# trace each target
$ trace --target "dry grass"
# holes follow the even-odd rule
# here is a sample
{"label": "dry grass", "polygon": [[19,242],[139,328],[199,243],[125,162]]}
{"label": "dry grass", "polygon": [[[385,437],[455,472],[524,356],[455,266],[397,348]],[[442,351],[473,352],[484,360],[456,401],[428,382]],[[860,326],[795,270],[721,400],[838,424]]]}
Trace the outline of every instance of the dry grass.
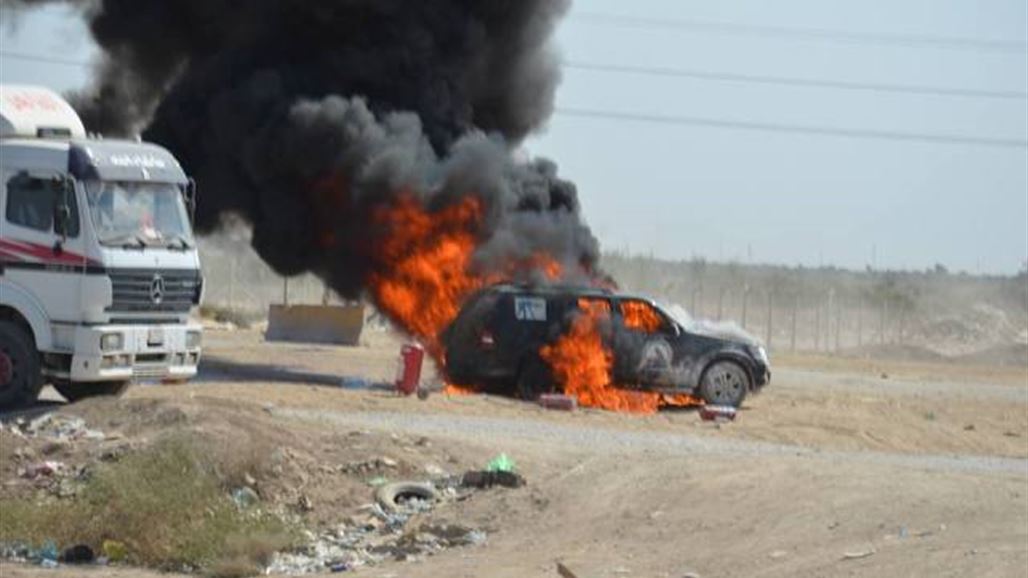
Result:
{"label": "dry grass", "polygon": [[60,545],[86,544],[98,550],[105,540],[116,540],[126,543],[131,563],[165,569],[202,568],[217,576],[241,576],[256,574],[275,551],[289,546],[294,540],[294,532],[275,516],[256,510],[240,511],[230,499],[213,463],[214,458],[196,438],[182,436],[169,439],[96,471],[75,501],[47,501],[36,504],[7,500],[0,503],[0,540],[40,544],[49,539]]}
{"label": "dry grass", "polygon": [[986,382],[1007,385],[1023,385],[1028,382],[1028,368],[1020,367],[965,364],[940,361],[936,362],[916,361],[882,360],[832,356],[824,354],[783,352],[772,355],[772,367],[819,371],[839,371],[878,376],[883,373],[892,377],[953,382]]}

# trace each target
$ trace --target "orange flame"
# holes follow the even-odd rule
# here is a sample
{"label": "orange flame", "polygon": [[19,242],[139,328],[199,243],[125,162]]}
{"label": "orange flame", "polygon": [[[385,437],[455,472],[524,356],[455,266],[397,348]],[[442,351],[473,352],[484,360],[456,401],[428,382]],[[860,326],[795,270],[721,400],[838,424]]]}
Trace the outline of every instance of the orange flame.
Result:
{"label": "orange flame", "polygon": [[475,389],[448,383],[445,383],[443,390],[443,394],[449,396],[463,396],[474,395],[480,393]]}
{"label": "orange flame", "polygon": [[653,333],[660,329],[662,321],[656,312],[649,304],[639,301],[623,301],[620,305],[622,315],[624,322],[626,328],[640,331],[648,333]]}
{"label": "orange flame", "polygon": [[599,328],[599,321],[603,316],[594,312],[597,308],[575,318],[569,331],[558,339],[554,344],[544,346],[540,351],[541,358],[549,364],[558,383],[563,387],[564,393],[576,397],[580,405],[616,411],[647,414],[656,412],[660,406],[660,395],[654,393],[629,391],[616,388],[612,382],[613,354],[603,343]]}
{"label": "orange flame", "polygon": [[371,276],[369,285],[379,307],[425,345],[428,352],[438,360],[442,353],[438,335],[456,317],[463,302],[472,292],[483,286],[485,281],[468,273],[471,257],[476,245],[476,232],[482,217],[481,203],[476,197],[467,197],[461,203],[430,213],[413,197],[403,196],[393,205],[379,207],[373,214],[374,221],[389,232],[376,250],[376,258],[389,265]]}
{"label": "orange flame", "polygon": [[540,253],[526,259],[509,263],[501,273],[477,274],[472,271],[472,256],[477,246],[477,237],[483,218],[481,201],[473,196],[466,197],[459,203],[434,211],[429,211],[411,195],[402,195],[395,203],[378,207],[371,216],[377,226],[388,233],[375,249],[374,258],[382,264],[371,277],[368,284],[377,305],[406,331],[421,342],[437,363],[442,363],[444,353],[439,334],[457,317],[463,303],[471,294],[487,285],[508,280],[525,271],[538,271],[551,280],[560,279],[564,273],[562,266],[550,256]]}
{"label": "orange flame", "polygon": [[610,315],[611,311],[610,302],[604,299],[588,298],[579,298],[577,304],[579,309],[589,316],[596,318]]}

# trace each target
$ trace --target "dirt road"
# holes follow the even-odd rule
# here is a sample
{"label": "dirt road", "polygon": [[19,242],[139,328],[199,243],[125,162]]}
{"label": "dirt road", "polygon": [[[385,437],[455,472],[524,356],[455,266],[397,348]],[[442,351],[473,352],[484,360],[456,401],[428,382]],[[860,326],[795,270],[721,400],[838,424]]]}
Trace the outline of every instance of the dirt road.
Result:
{"label": "dirt road", "polygon": [[[165,404],[224,405],[271,416],[273,422],[297,431],[352,432],[356,430],[429,437],[470,464],[504,451],[513,457],[529,482],[528,488],[448,505],[441,515],[488,530],[486,545],[455,549],[418,562],[388,564],[358,572],[369,577],[487,576],[492,577],[557,576],[558,560],[579,577],[797,576],[1024,576],[1028,561],[1028,368],[1003,370],[924,365],[880,365],[800,357],[779,359],[771,387],[749,401],[737,422],[720,426],[702,423],[693,411],[637,417],[593,411],[558,413],[500,398],[433,396],[424,402],[380,391],[351,391],[337,387],[342,376],[387,380],[393,376],[396,341],[386,334],[370,334],[367,346],[355,349],[265,344],[252,332],[209,334],[204,376],[186,387],[136,387],[127,397]],[[89,573],[46,571],[7,564],[2,576],[149,576],[146,572],[107,569]],[[435,459],[414,449],[404,456],[413,463]]]}

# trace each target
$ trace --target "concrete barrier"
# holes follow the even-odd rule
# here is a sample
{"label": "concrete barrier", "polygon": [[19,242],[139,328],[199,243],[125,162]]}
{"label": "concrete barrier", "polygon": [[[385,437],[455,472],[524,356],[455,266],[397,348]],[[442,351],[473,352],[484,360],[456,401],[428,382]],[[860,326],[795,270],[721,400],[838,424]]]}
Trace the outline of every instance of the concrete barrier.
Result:
{"label": "concrete barrier", "polygon": [[268,327],[264,338],[269,341],[278,341],[333,344],[354,346],[359,344],[364,321],[364,304],[342,305],[274,305],[269,306]]}

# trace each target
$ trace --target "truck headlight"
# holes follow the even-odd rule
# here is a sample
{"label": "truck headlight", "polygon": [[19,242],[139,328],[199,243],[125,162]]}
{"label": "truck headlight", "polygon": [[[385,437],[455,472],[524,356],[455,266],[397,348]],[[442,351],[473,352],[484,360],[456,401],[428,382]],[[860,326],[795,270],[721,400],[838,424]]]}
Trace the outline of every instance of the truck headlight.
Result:
{"label": "truck headlight", "polygon": [[185,344],[187,349],[195,349],[200,348],[202,341],[202,332],[198,331],[189,331],[186,333],[186,337]]}
{"label": "truck headlight", "polygon": [[102,351],[111,351],[123,349],[124,343],[124,337],[122,333],[106,333],[101,336],[100,347]]}

